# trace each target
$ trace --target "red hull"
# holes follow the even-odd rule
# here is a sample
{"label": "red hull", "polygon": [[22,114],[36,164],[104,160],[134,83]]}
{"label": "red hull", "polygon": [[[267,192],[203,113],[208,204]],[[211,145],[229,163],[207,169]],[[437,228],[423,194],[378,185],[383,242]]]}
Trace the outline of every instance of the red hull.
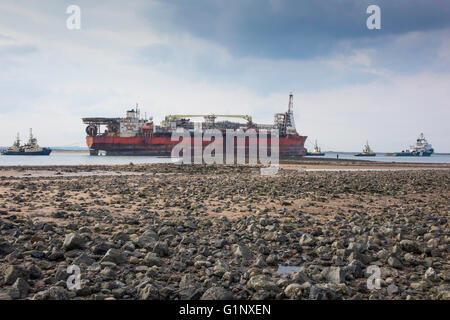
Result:
{"label": "red hull", "polygon": [[[86,142],[92,154],[97,154],[99,150],[105,151],[107,155],[140,155],[163,156],[170,156],[173,147],[179,143],[178,141],[171,141],[171,134],[154,134],[149,137],[140,136],[136,137],[94,136],[86,136]],[[301,156],[305,155],[307,151],[304,147],[306,136],[293,135],[289,135],[279,138],[279,152],[280,156]],[[248,150],[249,144],[265,144],[270,151],[271,138],[265,139],[258,139],[248,139],[244,149]],[[209,141],[203,141],[203,148],[212,142]],[[224,154],[226,148],[224,143]]]}

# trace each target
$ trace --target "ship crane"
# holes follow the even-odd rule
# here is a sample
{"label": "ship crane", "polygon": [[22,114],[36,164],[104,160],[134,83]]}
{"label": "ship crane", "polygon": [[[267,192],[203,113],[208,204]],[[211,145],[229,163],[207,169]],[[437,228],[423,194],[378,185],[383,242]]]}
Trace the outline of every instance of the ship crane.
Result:
{"label": "ship crane", "polygon": [[248,123],[252,123],[252,117],[247,115],[221,115],[212,114],[208,115],[170,115],[166,116],[166,121],[167,121],[173,118],[186,118],[197,117],[201,117],[205,118],[205,119],[213,122],[217,117],[239,118],[245,119]]}

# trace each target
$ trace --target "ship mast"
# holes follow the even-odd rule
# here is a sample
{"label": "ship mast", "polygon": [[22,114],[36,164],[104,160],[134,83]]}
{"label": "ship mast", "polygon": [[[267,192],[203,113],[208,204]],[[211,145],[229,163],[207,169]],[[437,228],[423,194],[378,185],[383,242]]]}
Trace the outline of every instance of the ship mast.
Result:
{"label": "ship mast", "polygon": [[292,114],[290,113],[293,113],[293,96],[292,91],[289,96],[288,112],[288,113]]}
{"label": "ship mast", "polygon": [[288,112],[286,113],[285,120],[286,132],[291,134],[295,134],[296,130],[296,129],[293,112],[293,96],[292,91],[289,96]]}
{"label": "ship mast", "polygon": [[20,147],[20,137],[19,133],[17,133],[16,140],[14,144],[15,146]]}

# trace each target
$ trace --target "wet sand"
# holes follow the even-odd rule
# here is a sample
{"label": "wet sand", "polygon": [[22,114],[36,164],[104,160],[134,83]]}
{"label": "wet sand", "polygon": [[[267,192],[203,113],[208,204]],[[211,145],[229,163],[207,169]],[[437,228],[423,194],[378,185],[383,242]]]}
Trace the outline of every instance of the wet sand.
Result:
{"label": "wet sand", "polygon": [[[170,167],[174,164],[134,164],[130,163],[129,165],[64,165],[50,166],[46,165],[26,166],[0,166],[0,177],[42,177],[59,176],[120,175],[153,174],[161,168],[164,172],[166,167]],[[279,167],[282,169],[292,170],[341,171],[346,170],[350,171],[357,170],[408,170],[433,169],[446,170],[450,169],[450,164],[446,163],[435,163],[381,162],[363,160],[331,159],[302,158],[300,159],[281,159]],[[228,168],[234,166],[224,166]]]}

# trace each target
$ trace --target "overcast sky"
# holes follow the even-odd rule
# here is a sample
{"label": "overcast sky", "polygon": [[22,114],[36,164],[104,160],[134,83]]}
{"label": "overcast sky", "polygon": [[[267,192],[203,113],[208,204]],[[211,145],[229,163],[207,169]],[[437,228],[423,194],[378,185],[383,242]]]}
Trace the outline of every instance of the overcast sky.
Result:
{"label": "overcast sky", "polygon": [[[85,135],[81,117],[96,116],[121,116],[138,101],[142,110],[159,123],[166,114],[194,113],[250,114],[257,123],[273,123],[273,113],[286,111],[289,92],[294,94],[294,113],[298,131],[312,142],[317,138],[323,150],[360,151],[367,139],[375,151],[400,151],[413,143],[420,132],[424,133],[437,152],[450,152],[450,0],[342,0],[338,1],[260,0],[201,0],[121,1],[1,0],[0,8],[0,145],[11,145],[17,131],[26,136],[28,128],[32,127],[41,146],[84,146]],[[372,3],[381,7],[381,30],[368,30],[366,26],[366,9]],[[69,30],[66,26],[66,9],[71,3],[81,7],[81,30]]]}

